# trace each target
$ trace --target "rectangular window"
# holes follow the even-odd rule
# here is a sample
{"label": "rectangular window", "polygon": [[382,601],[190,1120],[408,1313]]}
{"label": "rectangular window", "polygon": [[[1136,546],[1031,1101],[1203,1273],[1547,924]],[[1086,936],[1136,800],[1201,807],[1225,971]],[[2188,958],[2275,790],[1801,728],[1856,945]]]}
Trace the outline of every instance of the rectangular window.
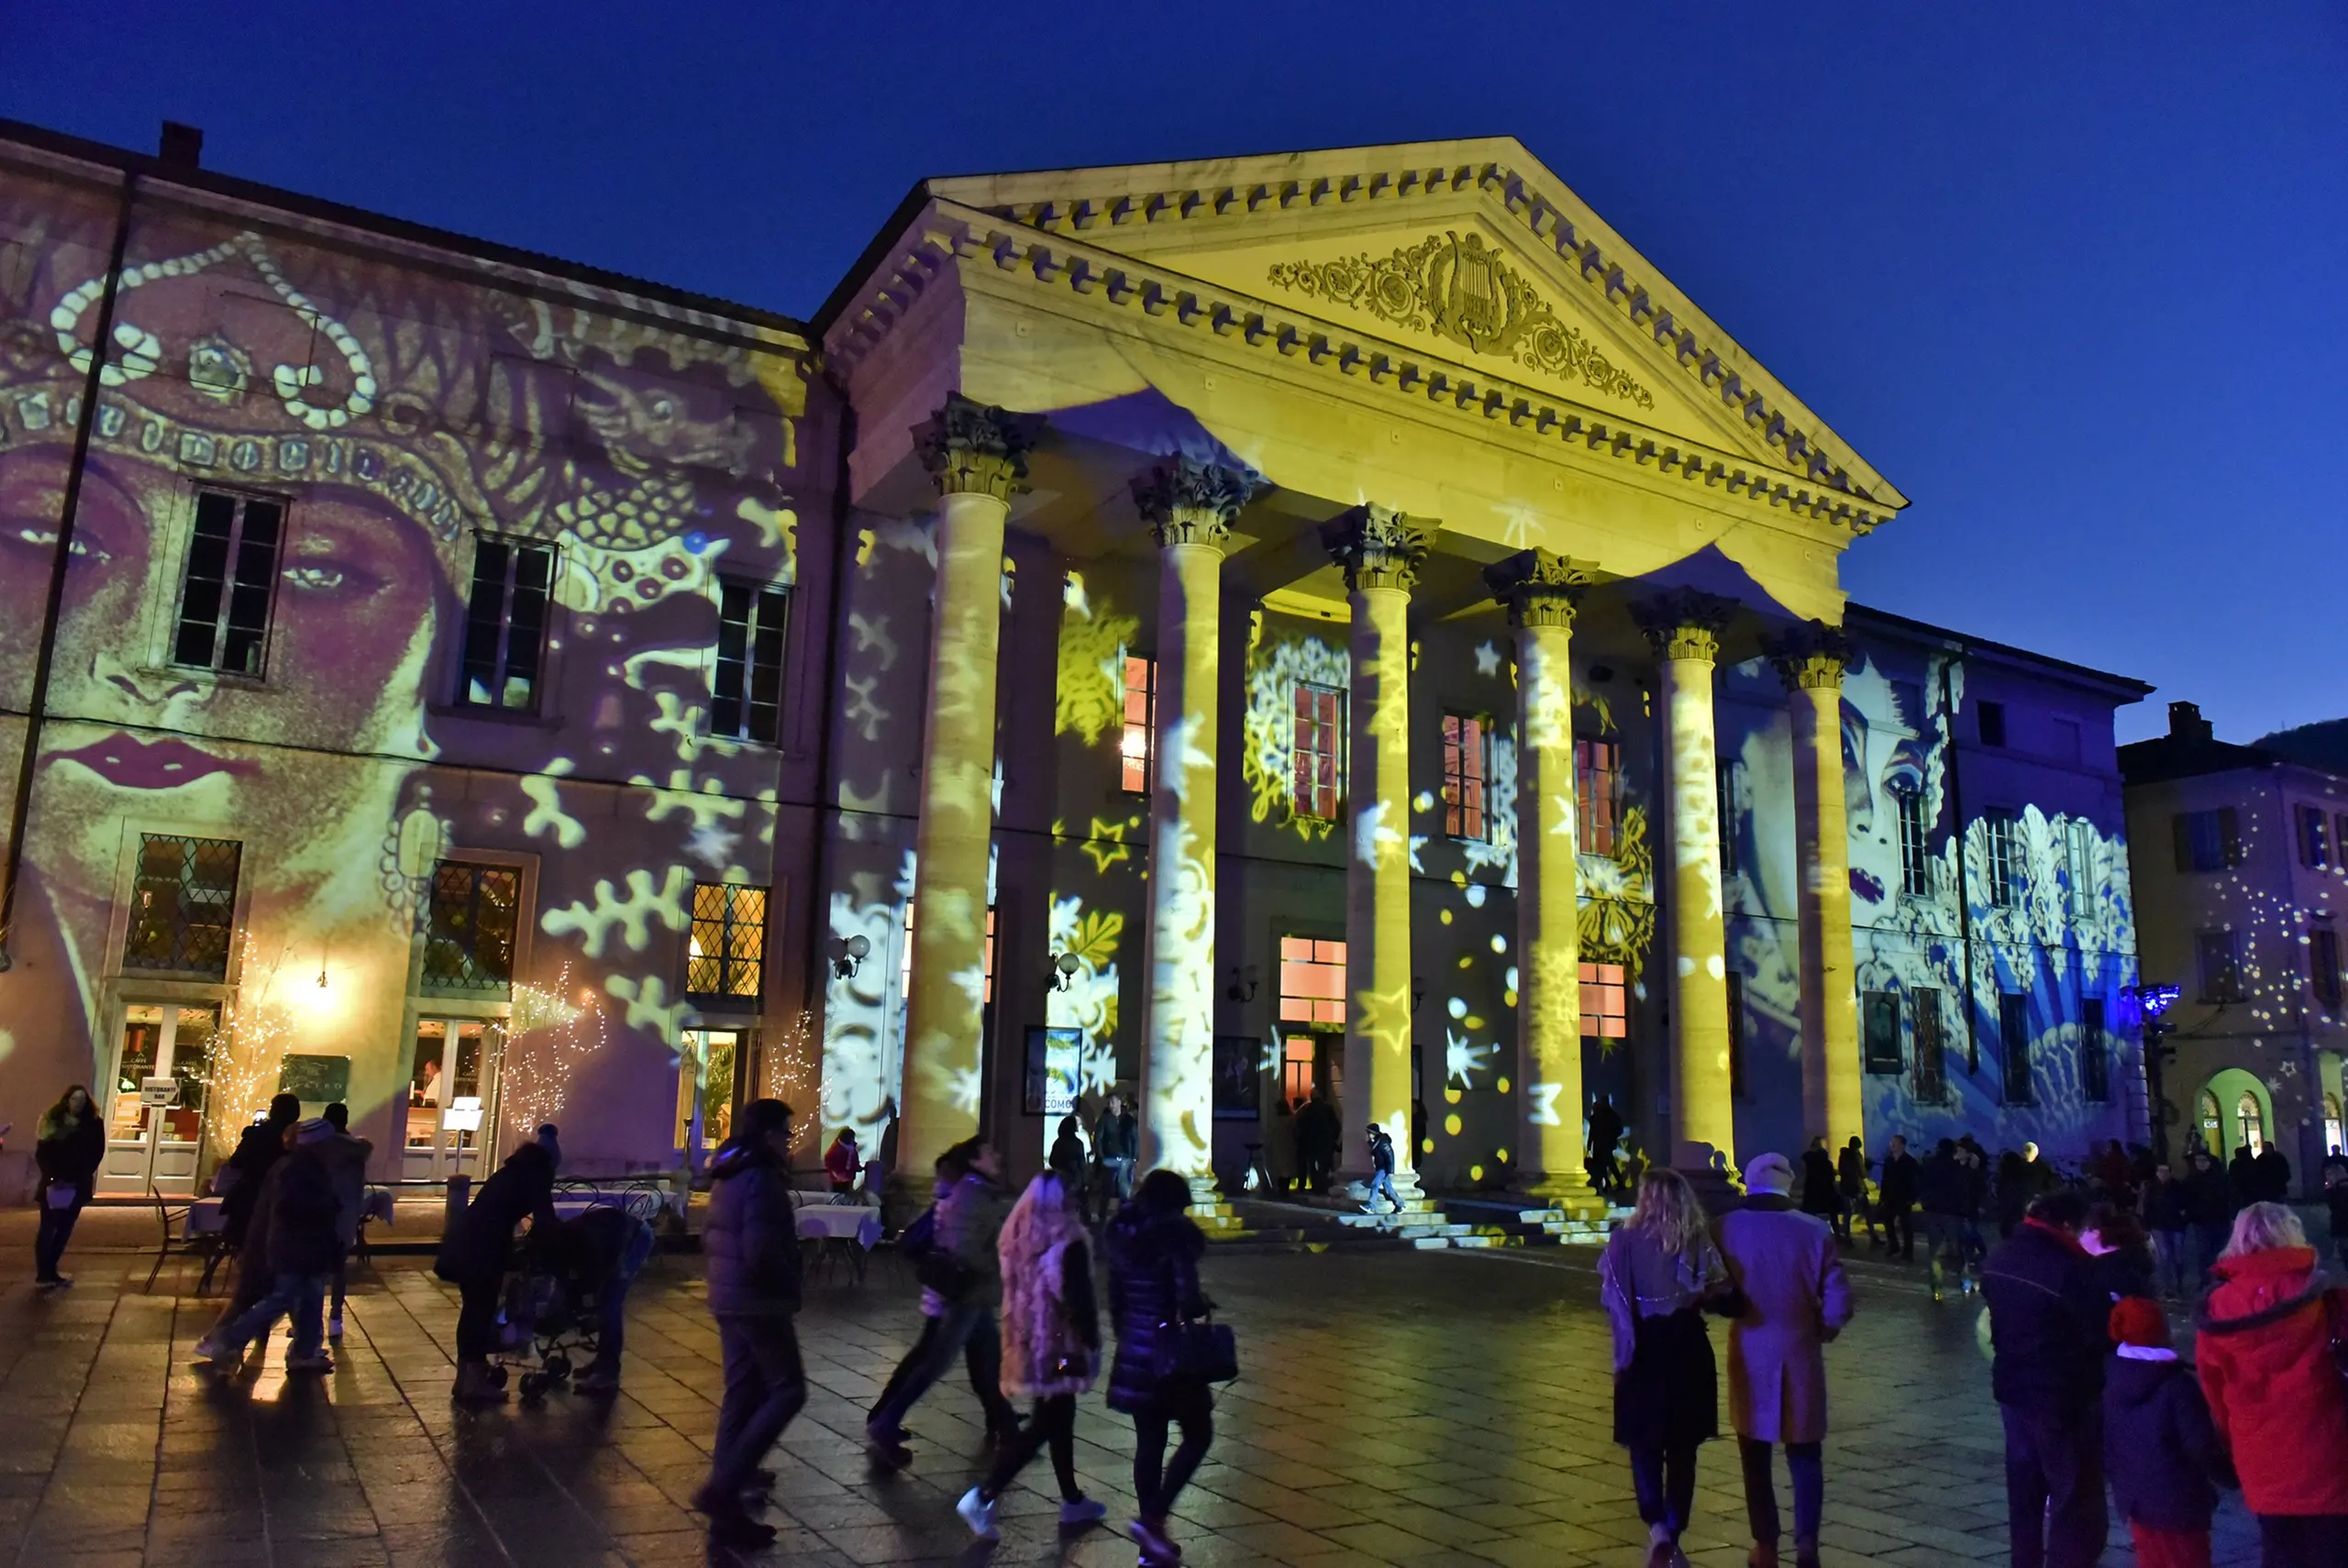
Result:
{"label": "rectangular window", "polygon": [[195,976],[217,981],[226,979],[241,850],[238,842],[144,834],[141,840],[124,955],[125,968]]}
{"label": "rectangular window", "polygon": [[1627,1011],[1628,991],[1623,965],[1582,963],[1578,966],[1580,1032],[1584,1039],[1620,1039],[1627,1037]]}
{"label": "rectangular window", "polygon": [[1335,688],[1300,682],[1294,690],[1293,786],[1294,809],[1301,817],[1334,822],[1338,814],[1343,789],[1345,694]]}
{"label": "rectangular window", "polygon": [[1279,1021],[1285,1023],[1342,1027],[1346,1021],[1346,944],[1290,935],[1280,940]]}
{"label": "rectangular window", "polygon": [[2320,924],[2309,929],[2309,952],[2310,977],[2317,999],[2325,1010],[2336,1013],[2342,1010],[2342,986],[2338,937],[2333,926]]}
{"label": "rectangular window", "polygon": [[2005,993],[1999,997],[1999,1028],[2003,1071],[2003,1100],[2008,1105],[2024,1106],[2035,1103],[2028,1012],[2028,998],[2025,994]]}
{"label": "rectangular window", "polygon": [[1915,1034],[1915,1082],[1917,1098],[1921,1102],[1938,1104],[1945,1099],[1945,1044],[1941,991],[1936,988],[1924,988],[1911,992]]}
{"label": "rectangular window", "polygon": [[2084,920],[2092,912],[2097,882],[2096,861],[2096,832],[2092,823],[2082,817],[2066,818],[2065,827],[2066,872],[2069,911],[2074,921]]}
{"label": "rectangular window", "polygon": [[1724,886],[1737,875],[1734,763],[1723,757],[1716,766],[1716,810],[1721,872]]}
{"label": "rectangular window", "polygon": [[516,542],[483,536],[477,540],[463,650],[460,703],[521,712],[536,712],[538,700],[545,631],[554,571],[554,552],[551,546]]}
{"label": "rectangular window", "polygon": [[[915,906],[910,899],[904,906],[903,927],[899,976],[899,999],[909,1007],[914,946],[914,940]],[[991,904],[988,909],[981,963],[981,1005],[990,1007],[993,999],[991,987],[996,944],[996,909]]]}
{"label": "rectangular window", "polygon": [[285,512],[282,502],[206,491],[196,493],[194,524],[178,610],[172,656],[173,663],[249,676],[261,675]]}
{"label": "rectangular window", "polygon": [[1983,745],[2001,747],[2007,745],[2006,710],[2003,702],[1981,701],[1977,703],[1978,739]]}
{"label": "rectangular window", "polygon": [[2105,1009],[2101,998],[2083,998],[2079,1039],[2079,1072],[2083,1097],[2090,1103],[2108,1103],[2110,1099],[2109,1063],[2105,1036]]}
{"label": "rectangular window", "polygon": [[1148,657],[1128,654],[1124,659],[1123,724],[1121,742],[1122,790],[1131,793],[1146,793],[1149,788],[1154,718],[1154,661]]}
{"label": "rectangular window", "polygon": [[1576,778],[1578,847],[1580,852],[1611,857],[1615,851],[1619,829],[1620,743],[1600,740],[1576,740]]}
{"label": "rectangular window", "polygon": [[2200,1000],[2210,1003],[2228,1003],[2244,1000],[2237,935],[2230,930],[2197,933],[2195,943],[2201,984]]}
{"label": "rectangular window", "polygon": [[2320,869],[2331,867],[2331,861],[2327,812],[2321,808],[2302,805],[2296,808],[2299,860],[2304,867]]}
{"label": "rectangular window", "polygon": [[436,864],[429,893],[421,987],[425,994],[511,996],[520,875],[510,867],[443,861]]}
{"label": "rectangular window", "polygon": [[785,587],[720,580],[720,626],[713,683],[712,734],[719,737],[778,745],[789,593]]}
{"label": "rectangular window", "polygon": [[1743,1098],[1747,1094],[1745,1063],[1744,977],[1740,972],[1731,971],[1725,976],[1730,1089],[1733,1098]]}
{"label": "rectangular window", "polygon": [[688,949],[687,992],[693,996],[756,1000],[760,997],[769,896],[766,889],[729,884],[695,883]]}
{"label": "rectangular window", "polygon": [[1900,1031],[1900,998],[1896,991],[1868,991],[1861,998],[1865,1070],[1873,1074],[1899,1074],[1904,1066]]}
{"label": "rectangular window", "polygon": [[1929,856],[1926,797],[1921,790],[1898,790],[1894,795],[1897,812],[1901,874],[1901,890],[1912,898],[1929,898],[1932,888],[1932,868]]}
{"label": "rectangular window", "polygon": [[1487,812],[1490,733],[1487,720],[1447,712],[1443,717],[1443,760],[1446,833],[1452,838],[1484,842],[1490,837]]}
{"label": "rectangular window", "polygon": [[1990,904],[1999,908],[2010,908],[2020,900],[2019,874],[2020,867],[2017,820],[2010,812],[1992,811],[1984,814],[1984,875]]}
{"label": "rectangular window", "polygon": [[2176,869],[2180,872],[2213,872],[2240,866],[2243,861],[2237,812],[2232,806],[2211,810],[2178,813],[2172,818]]}
{"label": "rectangular window", "polygon": [[2348,813],[2336,814],[2333,820],[2333,843],[2348,851]]}

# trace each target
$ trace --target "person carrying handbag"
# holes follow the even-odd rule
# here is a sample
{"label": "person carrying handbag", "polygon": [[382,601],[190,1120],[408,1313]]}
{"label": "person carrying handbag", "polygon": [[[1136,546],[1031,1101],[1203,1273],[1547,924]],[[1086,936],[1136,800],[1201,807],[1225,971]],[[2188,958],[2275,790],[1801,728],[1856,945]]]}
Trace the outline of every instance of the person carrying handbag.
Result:
{"label": "person carrying handbag", "polygon": [[867,1419],[867,1448],[876,1460],[892,1467],[903,1467],[913,1457],[905,1443],[903,1418],[960,1353],[965,1353],[974,1391],[984,1408],[990,1441],[999,1446],[1019,1430],[1016,1414],[999,1390],[1000,1341],[995,1313],[1003,1291],[997,1244],[1010,1206],[1000,1185],[1002,1156],[991,1145],[975,1137],[952,1146],[938,1157],[929,1243],[913,1262],[924,1290],[921,1309],[926,1320],[920,1339],[899,1365]]}
{"label": "person carrying handbag", "polygon": [[69,1087],[39,1123],[34,1159],[40,1176],[38,1192],[39,1212],[36,1242],[36,1288],[46,1292],[72,1285],[72,1279],[59,1273],[59,1264],[82,1210],[92,1199],[94,1176],[105,1154],[105,1130],[86,1087],[78,1084]]}
{"label": "person carrying handbag", "polygon": [[[1189,1217],[1191,1184],[1180,1174],[1160,1168],[1149,1173],[1107,1229],[1103,1239],[1118,1341],[1106,1399],[1110,1408],[1132,1417],[1135,1430],[1134,1480],[1138,1517],[1127,1526],[1146,1568],[1164,1568],[1179,1561],[1180,1552],[1166,1534],[1173,1504],[1201,1463],[1213,1439],[1209,1383],[1187,1367],[1179,1353],[1161,1353],[1165,1335],[1209,1314],[1213,1305],[1201,1290],[1197,1266],[1206,1249],[1204,1235]],[[1180,1428],[1181,1441],[1168,1461],[1165,1448],[1171,1426]]]}

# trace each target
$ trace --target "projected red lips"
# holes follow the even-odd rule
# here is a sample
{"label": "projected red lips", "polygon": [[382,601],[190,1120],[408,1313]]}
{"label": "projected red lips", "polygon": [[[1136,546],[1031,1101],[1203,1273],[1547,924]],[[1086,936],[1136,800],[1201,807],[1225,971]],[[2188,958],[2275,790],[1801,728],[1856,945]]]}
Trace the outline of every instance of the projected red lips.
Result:
{"label": "projected red lips", "polygon": [[58,760],[75,762],[119,788],[147,790],[172,790],[217,773],[242,775],[252,771],[250,764],[219,758],[176,739],[162,739],[148,743],[119,732],[91,745],[60,755]]}

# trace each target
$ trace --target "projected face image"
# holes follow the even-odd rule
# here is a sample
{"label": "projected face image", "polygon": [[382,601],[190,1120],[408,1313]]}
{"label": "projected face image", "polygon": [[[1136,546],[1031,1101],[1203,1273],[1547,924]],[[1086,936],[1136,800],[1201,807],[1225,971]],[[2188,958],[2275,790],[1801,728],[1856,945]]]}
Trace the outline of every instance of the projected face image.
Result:
{"label": "projected face image", "polygon": [[1902,712],[1899,689],[1868,659],[1845,676],[1840,711],[1851,890],[1860,906],[1881,906],[1900,889],[1899,817],[1901,796],[1924,796],[1929,812],[1937,792],[1936,750],[1926,734],[1931,714]]}

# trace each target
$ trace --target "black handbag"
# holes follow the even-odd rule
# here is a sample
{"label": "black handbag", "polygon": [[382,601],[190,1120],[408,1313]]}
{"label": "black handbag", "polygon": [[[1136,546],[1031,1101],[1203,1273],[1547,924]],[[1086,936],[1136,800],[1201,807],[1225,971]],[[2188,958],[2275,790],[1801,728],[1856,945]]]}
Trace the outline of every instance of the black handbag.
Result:
{"label": "black handbag", "polygon": [[1151,1370],[1157,1380],[1213,1384],[1234,1381],[1238,1375],[1235,1333],[1230,1327],[1203,1319],[1158,1324],[1151,1342]]}

